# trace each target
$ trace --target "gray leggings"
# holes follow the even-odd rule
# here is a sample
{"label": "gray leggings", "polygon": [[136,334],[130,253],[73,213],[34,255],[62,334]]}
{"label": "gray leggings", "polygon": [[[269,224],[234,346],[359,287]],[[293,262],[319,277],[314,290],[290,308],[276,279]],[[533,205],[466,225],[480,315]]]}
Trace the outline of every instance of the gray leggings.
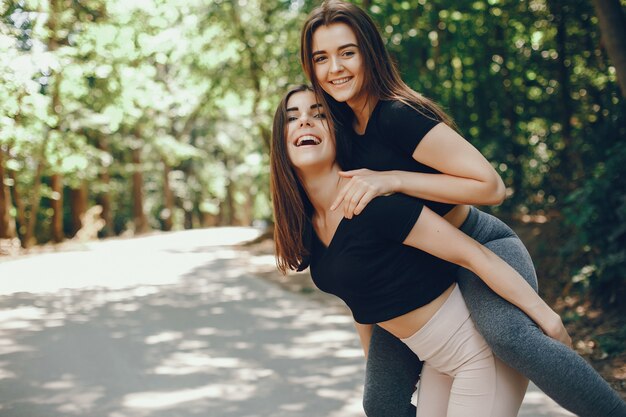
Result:
{"label": "gray leggings", "polygon": [[[503,361],[530,379],[549,396],[565,408],[582,417],[626,417],[626,404],[585,360],[572,350],[544,334],[531,319],[520,310],[490,290],[476,275],[465,269],[458,268],[458,283],[476,326],[496,355]],[[414,417],[417,409],[409,402],[421,370],[422,364],[412,351],[402,342],[378,326],[374,326],[368,356],[363,404],[367,417]],[[537,279],[532,261],[522,242],[508,226],[498,219],[473,207],[468,217],[460,229],[495,253],[512,266],[537,290]]]}

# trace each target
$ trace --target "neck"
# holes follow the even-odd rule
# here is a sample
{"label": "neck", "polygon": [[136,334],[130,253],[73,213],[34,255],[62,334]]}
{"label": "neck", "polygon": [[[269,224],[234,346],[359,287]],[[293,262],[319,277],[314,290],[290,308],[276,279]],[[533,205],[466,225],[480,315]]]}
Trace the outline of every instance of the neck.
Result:
{"label": "neck", "polygon": [[330,211],[330,207],[336,197],[341,186],[344,180],[339,175],[340,167],[336,164],[329,168],[321,171],[320,170],[299,173],[300,180],[305,191],[315,211],[316,215],[322,218],[326,217],[331,213],[335,213]]}
{"label": "neck", "polygon": [[356,132],[361,134],[364,133],[370,117],[379,99],[370,95],[365,94],[364,96],[348,102],[348,105],[352,110],[355,116],[355,125],[353,126]]}

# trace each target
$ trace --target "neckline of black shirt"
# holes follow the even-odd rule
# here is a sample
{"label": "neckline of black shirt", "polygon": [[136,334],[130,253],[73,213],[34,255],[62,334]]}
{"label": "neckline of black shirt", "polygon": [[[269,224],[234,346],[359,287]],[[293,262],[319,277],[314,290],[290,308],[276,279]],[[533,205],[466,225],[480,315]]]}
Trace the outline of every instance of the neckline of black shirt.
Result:
{"label": "neckline of black shirt", "polygon": [[360,134],[355,130],[354,126],[349,127],[352,131],[352,132],[357,138],[361,138],[367,135],[369,129],[373,119],[377,113],[377,112],[380,107],[380,103],[385,100],[379,99],[378,99],[369,117],[365,128],[362,134]]}
{"label": "neckline of black shirt", "polygon": [[319,236],[313,225],[311,223],[311,229],[315,238],[319,243],[322,247],[324,251],[328,250],[333,244],[335,240],[335,238],[338,234],[342,225],[347,220],[351,220],[344,217],[342,217],[335,230],[330,240],[328,245],[325,244]]}

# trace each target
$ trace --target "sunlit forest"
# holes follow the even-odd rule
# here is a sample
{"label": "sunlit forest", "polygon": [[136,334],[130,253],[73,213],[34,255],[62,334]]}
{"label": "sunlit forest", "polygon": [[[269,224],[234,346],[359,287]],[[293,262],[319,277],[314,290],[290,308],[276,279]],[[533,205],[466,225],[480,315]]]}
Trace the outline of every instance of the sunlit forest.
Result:
{"label": "sunlit forest", "polygon": [[[23,0],[0,2],[0,233],[3,245],[30,246],[76,238],[87,239],[224,225],[271,224],[268,176],[269,143],[272,113],[287,85],[304,82],[298,59],[299,29],[306,15],[319,1],[295,0]],[[506,0],[358,1],[378,23],[408,85],[441,103],[455,120],[462,134],[490,159],[507,184],[507,201],[490,210],[503,217],[529,223],[554,224],[558,239],[545,245],[557,248],[557,268],[567,272],[566,282],[615,305],[626,293],[626,132],[625,91],[617,81],[625,69],[624,1]],[[605,7],[613,7],[608,19],[601,19]]]}

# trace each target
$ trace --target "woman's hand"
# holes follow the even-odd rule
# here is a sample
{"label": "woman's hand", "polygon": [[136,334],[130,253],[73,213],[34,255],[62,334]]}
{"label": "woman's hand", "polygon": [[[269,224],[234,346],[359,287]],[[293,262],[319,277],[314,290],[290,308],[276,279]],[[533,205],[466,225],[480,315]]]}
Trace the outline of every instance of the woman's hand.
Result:
{"label": "woman's hand", "polygon": [[393,171],[378,172],[367,169],[359,169],[348,171],[342,171],[338,174],[345,178],[350,178],[349,182],[343,186],[331,207],[332,211],[343,205],[344,217],[350,219],[355,215],[359,215],[362,211],[371,200],[378,196],[391,194],[396,191],[399,181]]}
{"label": "woman's hand", "polygon": [[553,316],[540,325],[545,334],[554,339],[562,343],[571,348],[572,346],[572,341],[560,317],[557,313],[553,312]]}
{"label": "woman's hand", "polygon": [[528,308],[526,312],[533,321],[535,321],[546,335],[562,343],[571,348],[572,346],[572,341],[558,313],[553,310],[542,300],[540,302]]}

